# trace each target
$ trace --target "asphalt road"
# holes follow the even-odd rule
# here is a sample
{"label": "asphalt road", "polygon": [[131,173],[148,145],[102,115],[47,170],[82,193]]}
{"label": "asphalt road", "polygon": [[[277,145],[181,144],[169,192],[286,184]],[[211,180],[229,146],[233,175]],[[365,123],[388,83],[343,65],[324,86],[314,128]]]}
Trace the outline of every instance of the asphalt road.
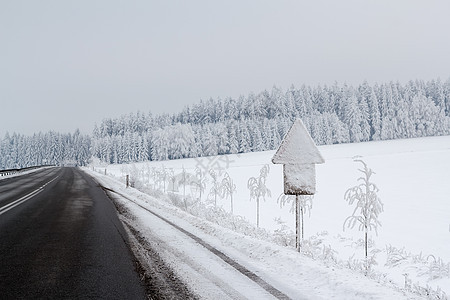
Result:
{"label": "asphalt road", "polygon": [[0,180],[0,299],[147,299],[145,289],[136,270],[135,262],[127,243],[127,237],[113,205],[100,187],[88,176],[76,168],[50,168],[26,175]]}

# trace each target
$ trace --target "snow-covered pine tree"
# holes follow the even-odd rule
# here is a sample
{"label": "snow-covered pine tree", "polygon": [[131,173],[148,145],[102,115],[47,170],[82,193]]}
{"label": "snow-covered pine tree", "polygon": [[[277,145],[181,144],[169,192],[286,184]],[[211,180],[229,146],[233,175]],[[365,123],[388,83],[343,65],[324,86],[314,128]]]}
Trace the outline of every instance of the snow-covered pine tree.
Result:
{"label": "snow-covered pine tree", "polygon": [[237,136],[239,144],[239,153],[243,153],[250,152],[250,136],[249,132],[247,128],[247,124],[243,122],[242,121],[238,128],[238,132]]}
{"label": "snow-covered pine tree", "polygon": [[237,132],[236,121],[233,120],[229,122],[227,127],[228,129],[228,133],[227,131],[228,137],[228,149],[229,153],[234,154],[238,153],[239,151],[239,146]]}

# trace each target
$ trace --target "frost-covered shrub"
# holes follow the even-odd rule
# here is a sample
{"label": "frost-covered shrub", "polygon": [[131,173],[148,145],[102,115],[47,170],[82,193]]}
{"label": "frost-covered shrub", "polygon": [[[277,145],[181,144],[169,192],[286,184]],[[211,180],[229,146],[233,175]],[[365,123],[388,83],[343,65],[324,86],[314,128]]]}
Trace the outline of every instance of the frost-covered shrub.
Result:
{"label": "frost-covered shrub", "polygon": [[450,277],[450,263],[446,263],[440,258],[436,258],[432,255],[424,256],[422,252],[418,255],[414,255],[408,252],[403,248],[399,249],[390,245],[386,247],[386,253],[387,257],[385,265],[389,267],[397,267],[402,264],[407,264],[415,267],[409,269],[417,270],[417,276],[427,276],[429,281],[437,279]]}
{"label": "frost-covered shrub", "polygon": [[427,285],[426,287],[423,287],[418,283],[415,284],[413,284],[411,291],[421,296],[423,296],[431,300],[447,300],[448,298],[445,292],[440,289],[438,286],[436,290],[431,287],[432,286]]}
{"label": "frost-covered shrub", "polygon": [[236,186],[231,178],[228,173],[229,172],[226,172],[223,179],[222,180],[220,188],[220,194],[222,198],[225,198],[230,197],[230,210],[232,214],[233,212],[233,195],[236,191]]}
{"label": "frost-covered shrub", "polygon": [[428,276],[429,280],[439,279],[441,278],[450,277],[450,263],[444,263],[444,262],[441,258],[437,258],[437,259],[433,256],[429,256],[428,258],[429,262],[421,268],[419,272],[419,276]]}
{"label": "frost-covered shrub", "polygon": [[220,207],[215,206],[210,203],[204,203],[198,201],[193,205],[189,211],[192,214],[209,221],[222,227],[227,228],[236,232],[264,240],[271,240],[271,235],[266,230],[257,228],[252,224],[250,223],[244,218],[242,216],[234,215]]}
{"label": "frost-covered shrub", "polygon": [[390,267],[396,267],[403,263],[407,262],[407,261],[410,256],[411,255],[407,253],[404,248],[399,249],[391,245],[387,245],[386,248],[386,257],[387,255],[385,266]]}
{"label": "frost-covered shrub", "polygon": [[[365,239],[360,238],[355,241],[353,239],[349,239],[353,242],[351,242],[351,247],[355,249],[365,248],[366,243]],[[373,248],[375,247],[375,243],[373,239],[369,238],[368,237],[367,243],[368,249]]]}
{"label": "frost-covered shrub", "polygon": [[286,224],[282,219],[278,217],[279,218],[275,218],[275,222],[281,227],[275,230],[274,229],[273,238],[275,243],[279,245],[286,246],[290,246],[294,247],[296,238],[295,233],[291,230],[289,228]]}
{"label": "frost-covered shrub", "polygon": [[207,179],[205,175],[206,175],[202,168],[197,167],[195,170],[196,181],[192,183],[197,187],[199,194],[199,199],[201,202],[202,198],[202,195],[204,192],[206,188]]}
{"label": "frost-covered shrub", "polygon": [[161,190],[153,188],[153,187],[149,185],[150,186],[144,186],[143,188],[139,189],[142,192],[146,194],[154,197],[160,199],[164,197],[167,197]]}
{"label": "frost-covered shrub", "polygon": [[155,170],[154,172],[155,184],[157,184],[160,190],[162,186],[163,193],[167,192],[166,191],[166,183],[168,179],[169,174],[169,170],[167,170],[162,164],[161,168]]}
{"label": "frost-covered shrub", "polygon": [[326,245],[322,242],[324,242],[324,237],[328,235],[328,232],[324,231],[316,234],[303,241],[302,248],[302,254],[312,258],[313,259],[317,259],[322,261],[331,263],[334,265],[341,265],[340,261],[337,256],[338,252],[331,247],[331,245]]}
{"label": "frost-covered shrub", "polygon": [[364,174],[357,180],[363,182],[347,190],[344,195],[344,199],[351,205],[355,204],[356,206],[351,216],[348,217],[344,222],[344,231],[346,226],[349,228],[354,228],[356,224],[359,224],[359,230],[364,231],[365,247],[365,257],[367,261],[367,271],[369,271],[370,265],[369,266],[368,247],[368,231],[375,230],[377,233],[377,229],[381,224],[378,219],[380,213],[383,212],[383,205],[377,194],[379,188],[369,180],[374,173],[361,158],[355,157],[353,160],[362,164],[364,168],[358,170]]}
{"label": "frost-covered shrub", "polygon": [[171,204],[179,208],[180,208],[184,209],[185,207],[182,197],[174,193],[168,193],[167,196],[170,201]]}
{"label": "frost-covered shrub", "polygon": [[337,257],[338,253],[336,250],[332,249],[331,245],[323,245],[321,256],[320,255],[321,260],[326,261],[332,262],[336,264],[338,264],[339,260]]}
{"label": "frost-covered shrub", "polygon": [[[299,247],[302,248],[303,241],[304,237],[304,214],[307,212],[310,217],[311,213],[313,200],[313,195],[288,195],[282,194],[278,197],[277,202],[280,203],[280,208],[291,203],[290,212],[293,213],[296,211],[297,200],[298,198],[298,220],[295,221],[299,226]],[[297,219],[297,213],[296,216]]]}
{"label": "frost-covered shrub", "polygon": [[208,200],[210,201],[214,200],[214,206],[217,206],[217,197],[220,196],[221,188],[221,184],[219,180],[219,176],[215,170],[211,169],[208,172],[212,180],[212,185],[210,191],[208,195]]}
{"label": "frost-covered shrub", "polygon": [[259,205],[260,199],[266,200],[265,199],[266,195],[267,196],[271,197],[271,191],[267,188],[266,183],[267,176],[270,170],[269,165],[265,165],[261,168],[260,172],[260,176],[258,177],[253,177],[249,178],[247,185],[248,188],[250,192],[250,199],[255,199],[257,204],[257,212],[256,217],[257,223],[257,227],[259,227]]}

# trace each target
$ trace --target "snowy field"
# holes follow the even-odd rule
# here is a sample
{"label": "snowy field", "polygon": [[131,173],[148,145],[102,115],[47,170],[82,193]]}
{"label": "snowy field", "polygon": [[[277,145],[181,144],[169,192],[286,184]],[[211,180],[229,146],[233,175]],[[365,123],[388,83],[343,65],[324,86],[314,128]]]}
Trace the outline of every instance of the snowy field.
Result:
{"label": "snowy field", "polygon": [[[450,136],[324,146],[318,147],[326,163],[316,167],[317,193],[314,197],[311,215],[305,219],[305,235],[304,250],[311,257],[338,266],[358,270],[363,256],[363,248],[360,240],[364,235],[355,228],[343,230],[344,220],[352,214],[353,208],[344,199],[344,194],[347,189],[358,184],[357,179],[363,174],[357,170],[361,166],[353,161],[352,157],[359,155],[375,173],[371,178],[380,190],[378,194],[384,205],[384,210],[379,219],[382,225],[377,234],[371,233],[371,255],[377,263],[370,276],[376,281],[389,285],[393,281],[398,287],[424,294],[435,291],[434,295],[450,294]],[[192,178],[200,169],[207,179],[206,188],[201,197],[201,201],[211,206],[215,196],[209,194],[213,184],[209,171],[213,168],[221,182],[226,171],[237,186],[233,197],[233,214],[241,216],[256,225],[256,201],[251,199],[247,183],[250,177],[259,177],[260,169],[267,164],[270,168],[266,183],[272,195],[260,203],[260,227],[274,234],[280,240],[288,245],[287,249],[294,251],[292,238],[295,226],[295,220],[289,205],[281,207],[277,200],[282,193],[283,184],[282,167],[271,163],[274,151],[257,153],[157,162],[139,163],[131,165],[107,165],[93,164],[90,168],[102,174],[106,173],[124,183],[126,174],[130,175],[130,179],[136,186],[153,194],[158,190],[181,195],[192,201],[185,201],[185,208],[189,211],[188,205],[200,196],[198,186],[180,183],[185,169],[184,178]],[[230,197],[216,196],[216,204],[228,212],[231,208]],[[163,183],[160,171],[164,168],[169,173]]]}

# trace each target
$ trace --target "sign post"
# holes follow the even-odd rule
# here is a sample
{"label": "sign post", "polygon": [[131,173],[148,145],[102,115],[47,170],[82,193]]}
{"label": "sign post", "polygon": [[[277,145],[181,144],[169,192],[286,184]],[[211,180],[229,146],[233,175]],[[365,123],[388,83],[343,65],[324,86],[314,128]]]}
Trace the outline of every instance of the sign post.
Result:
{"label": "sign post", "polygon": [[283,164],[284,186],[284,195],[296,195],[296,248],[299,252],[301,246],[300,237],[303,237],[303,216],[301,221],[302,225],[300,229],[300,214],[303,215],[303,212],[299,197],[302,195],[314,195],[316,191],[315,168],[315,164],[320,164],[325,162],[303,123],[300,119],[297,119],[287,133],[271,161],[275,164]]}

